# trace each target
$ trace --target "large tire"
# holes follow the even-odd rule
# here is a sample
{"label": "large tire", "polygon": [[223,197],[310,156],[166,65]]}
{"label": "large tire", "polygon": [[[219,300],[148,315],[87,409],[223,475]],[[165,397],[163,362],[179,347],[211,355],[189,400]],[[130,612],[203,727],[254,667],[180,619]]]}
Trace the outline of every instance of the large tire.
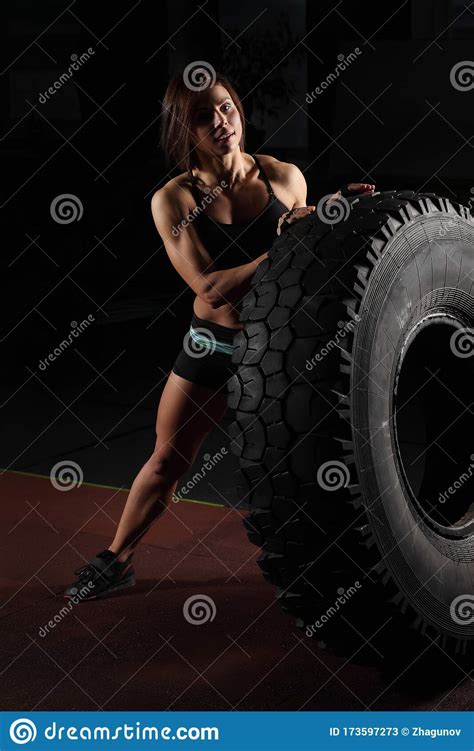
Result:
{"label": "large tire", "polygon": [[474,638],[474,405],[473,401],[474,251],[474,222],[467,208],[431,194],[391,191],[348,201],[344,199],[301,220],[279,237],[254,275],[239,318],[245,328],[236,335],[234,360],[239,366],[229,385],[229,405],[236,413],[231,427],[232,451],[240,457],[240,495],[252,510],[245,521],[250,541],[263,549],[259,564],[266,579],[277,587],[277,597],[285,610],[296,617],[308,635],[332,633],[344,621],[364,639],[384,630],[386,622],[409,628],[420,638],[433,640],[443,649],[464,654]]}

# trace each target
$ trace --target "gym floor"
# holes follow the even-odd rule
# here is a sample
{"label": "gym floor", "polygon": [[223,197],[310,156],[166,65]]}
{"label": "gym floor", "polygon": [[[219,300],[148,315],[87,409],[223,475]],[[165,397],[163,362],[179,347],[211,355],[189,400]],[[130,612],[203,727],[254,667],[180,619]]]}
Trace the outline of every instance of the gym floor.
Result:
{"label": "gym floor", "polygon": [[[35,367],[2,391],[4,441],[1,450],[2,605],[0,609],[1,671],[5,687],[1,709],[30,710],[230,710],[388,710],[469,709],[474,698],[463,673],[440,685],[432,680],[407,681],[407,675],[385,675],[373,660],[334,652],[304,634],[280,609],[256,562],[260,552],[248,542],[242,523],[246,505],[238,502],[234,473],[239,461],[230,453],[228,427],[232,417],[230,410],[202,447],[194,466],[179,485],[193,484],[184,501],[173,503],[148,533],[134,555],[138,584],[114,597],[78,604],[66,613],[62,593],[74,571],[111,540],[132,480],[153,447],[156,409],[163,384],[186,330],[187,310],[178,323],[164,313],[154,327],[147,327],[142,316],[147,300],[125,312],[109,309],[105,331],[99,326],[83,334],[81,347],[63,354],[43,372]],[[75,462],[84,478],[68,490],[55,488],[50,479],[51,468],[58,462]],[[209,603],[214,616],[199,625],[184,616],[185,601],[198,595]],[[201,480],[190,481],[206,459],[224,454]],[[150,348],[151,330],[155,341],[168,341],[158,354]],[[101,348],[98,336],[108,345]]]}

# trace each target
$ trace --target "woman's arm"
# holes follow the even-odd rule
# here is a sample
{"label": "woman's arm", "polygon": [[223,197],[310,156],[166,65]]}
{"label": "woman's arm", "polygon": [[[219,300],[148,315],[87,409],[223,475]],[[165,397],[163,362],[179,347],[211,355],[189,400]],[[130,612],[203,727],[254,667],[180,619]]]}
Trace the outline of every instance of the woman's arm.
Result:
{"label": "woman's arm", "polygon": [[280,163],[280,168],[282,176],[282,185],[287,192],[292,196],[293,201],[290,207],[290,211],[285,213],[279,218],[277,230],[277,236],[291,224],[314,211],[316,207],[312,205],[306,207],[307,193],[307,186],[306,181],[302,172],[296,165],[289,163]]}
{"label": "woman's arm", "polygon": [[[211,282],[215,282],[213,307],[218,307],[228,302],[235,304],[249,288],[249,282],[259,264],[269,256],[267,251],[249,263],[235,268],[209,274],[208,278]],[[290,196],[291,214],[286,220],[287,226],[315,210],[316,206],[306,206],[307,190],[307,185],[303,174],[297,166],[291,163],[280,162],[276,159],[272,161],[274,165],[272,176],[275,183],[281,187],[285,194]],[[281,234],[281,227],[289,212],[285,212],[279,219],[277,229],[277,235]]]}
{"label": "woman's arm", "polygon": [[155,225],[161,237],[170,261],[178,273],[199,298],[215,309],[227,303],[234,305],[243,295],[259,263],[267,257],[266,252],[248,263],[231,269],[215,270],[212,259],[200,239],[191,221],[183,226],[183,220],[189,213],[185,191],[169,184],[154,194],[151,203],[152,213]]}
{"label": "woman's arm", "polygon": [[250,280],[255,272],[257,267],[264,259],[268,257],[268,253],[265,252],[248,263],[239,266],[210,273],[207,277],[212,287],[213,294],[211,293],[212,302],[210,303],[213,308],[216,308],[227,303],[234,305],[239,301],[248,290]]}

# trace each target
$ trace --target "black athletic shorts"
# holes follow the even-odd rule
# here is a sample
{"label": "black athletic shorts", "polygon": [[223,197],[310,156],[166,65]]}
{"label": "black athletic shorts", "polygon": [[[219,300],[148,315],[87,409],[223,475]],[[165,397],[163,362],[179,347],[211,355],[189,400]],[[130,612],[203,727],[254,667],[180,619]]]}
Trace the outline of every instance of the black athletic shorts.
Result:
{"label": "black athletic shorts", "polygon": [[237,365],[232,362],[232,352],[235,347],[233,340],[239,329],[224,326],[198,317],[193,313],[190,328],[184,339],[182,348],[171,370],[178,375],[194,383],[206,386],[225,395],[228,391],[227,384],[230,377],[235,373]]}

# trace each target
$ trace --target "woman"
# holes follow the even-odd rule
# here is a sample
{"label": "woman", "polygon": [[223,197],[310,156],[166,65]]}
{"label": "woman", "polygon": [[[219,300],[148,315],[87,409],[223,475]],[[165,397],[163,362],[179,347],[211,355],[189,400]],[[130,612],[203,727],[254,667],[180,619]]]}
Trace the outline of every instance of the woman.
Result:
{"label": "woman", "polygon": [[[109,546],[76,572],[78,579],[65,590],[65,597],[89,599],[133,585],[135,581],[132,559],[134,549],[149,527],[162,513],[172,497],[180,477],[190,468],[205,438],[222,417],[227,407],[226,384],[235,368],[231,361],[234,334],[244,326],[239,322],[240,301],[250,287],[250,280],[281,229],[314,210],[314,206],[306,207],[307,186],[303,174],[296,166],[265,155],[252,155],[244,152],[245,119],[240,99],[227,79],[219,74],[208,88],[195,91],[180,74],[170,82],[163,103],[162,146],[165,154],[184,171],[155,193],[151,202],[152,215],[171,263],[195,294],[191,326],[162,393],[156,420],[156,444],[153,452],[134,480],[114,538]],[[374,190],[374,185],[352,183],[348,188],[356,192]],[[339,191],[328,200],[335,200],[342,195]]]}

